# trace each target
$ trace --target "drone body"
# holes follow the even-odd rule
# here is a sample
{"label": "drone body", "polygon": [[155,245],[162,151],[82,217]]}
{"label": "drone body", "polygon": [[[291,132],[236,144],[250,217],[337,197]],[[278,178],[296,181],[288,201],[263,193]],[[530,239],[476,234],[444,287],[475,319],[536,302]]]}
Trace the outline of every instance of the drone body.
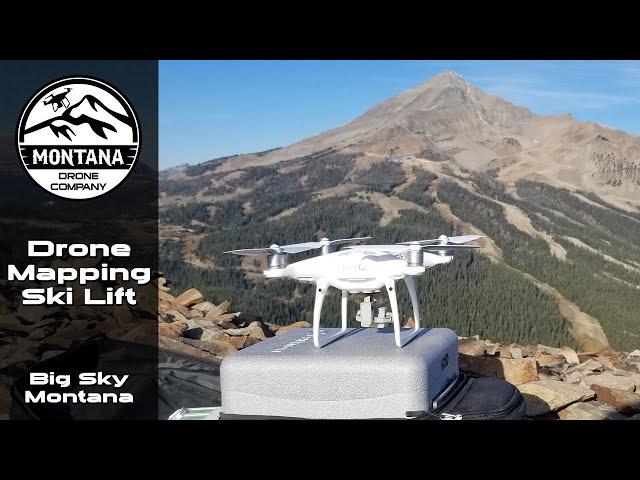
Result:
{"label": "drone body", "polygon": [[[279,246],[275,244],[267,248],[236,250],[225,252],[240,255],[267,255],[269,268],[263,272],[266,278],[290,278],[304,282],[315,283],[315,300],[313,320],[313,340],[316,347],[325,346],[347,333],[348,295],[355,293],[371,294],[386,290],[391,304],[395,343],[399,348],[405,345],[420,332],[419,302],[413,277],[422,274],[429,268],[450,262],[454,251],[465,248],[477,248],[477,245],[465,245],[468,242],[482,237],[477,235],[452,237],[442,236],[434,240],[427,240],[389,245],[366,245],[350,246],[343,250],[334,251],[335,245],[369,239],[371,237],[363,237],[330,241],[325,238],[318,242],[309,242],[298,244]],[[341,306],[342,329],[320,345],[320,322],[322,308],[327,289],[331,287],[341,290],[342,294]],[[403,280],[409,292],[412,304],[415,326],[413,331],[402,339],[396,292],[396,284],[398,280]],[[293,254],[314,249],[321,249],[321,255],[286,265],[285,254]]]}

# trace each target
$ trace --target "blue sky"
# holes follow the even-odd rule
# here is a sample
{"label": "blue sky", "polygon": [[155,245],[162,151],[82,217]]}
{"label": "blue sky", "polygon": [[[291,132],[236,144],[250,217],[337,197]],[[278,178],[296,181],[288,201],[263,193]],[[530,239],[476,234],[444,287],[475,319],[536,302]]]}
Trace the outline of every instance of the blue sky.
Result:
{"label": "blue sky", "polygon": [[415,85],[444,70],[455,70],[483,91],[497,95],[542,115],[570,113],[579,119],[592,121],[640,135],[640,61],[458,61],[160,61],[159,121],[160,135],[160,168],[187,163],[193,164],[221,156],[259,151],[286,145],[348,122],[376,104]]}

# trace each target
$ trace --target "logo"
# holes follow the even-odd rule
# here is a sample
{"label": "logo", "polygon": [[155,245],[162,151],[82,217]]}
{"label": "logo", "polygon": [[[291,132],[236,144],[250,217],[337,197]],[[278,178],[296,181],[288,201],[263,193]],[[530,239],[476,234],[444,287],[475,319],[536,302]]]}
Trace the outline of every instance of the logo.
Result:
{"label": "logo", "polygon": [[47,84],[31,97],[23,111],[17,129],[17,146],[19,155],[27,172],[42,188],[59,197],[78,200],[95,198],[107,193],[124,181],[134,166],[139,154],[140,135],[138,118],[125,96],[114,87],[98,79],[86,77],[67,77]]}
{"label": "logo", "polygon": [[448,366],[449,362],[449,357],[447,352],[442,358],[441,361],[441,370],[443,370]]}

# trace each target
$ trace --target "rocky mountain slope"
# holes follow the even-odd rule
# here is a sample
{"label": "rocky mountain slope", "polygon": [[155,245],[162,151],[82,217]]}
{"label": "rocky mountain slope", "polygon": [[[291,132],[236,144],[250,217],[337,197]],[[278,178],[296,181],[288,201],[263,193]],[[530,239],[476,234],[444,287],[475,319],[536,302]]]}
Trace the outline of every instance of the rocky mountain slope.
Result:
{"label": "rocky mountain slope", "polygon": [[[350,123],[284,148],[252,155],[242,155],[211,161],[217,171],[234,171],[241,167],[264,165],[311,154],[328,148],[377,156],[408,155],[434,161],[450,161],[472,171],[498,171],[501,181],[510,184],[519,179],[532,177],[556,186],[593,191],[626,208],[629,204],[637,206],[640,201],[640,138],[590,122],[581,122],[568,115],[540,116],[500,98],[483,93],[454,72],[443,72],[425,82],[374,107]],[[180,167],[174,174],[178,175],[186,168]]]}
{"label": "rocky mountain slope", "polygon": [[[256,312],[278,324],[309,320],[312,301],[310,289],[290,282],[265,282],[260,273],[261,263],[222,255],[224,250],[332,237],[373,235],[375,242],[396,242],[457,233],[477,233],[487,236],[482,253],[459,256],[449,267],[433,270],[417,281],[423,300],[422,313],[428,324],[453,327],[460,335],[475,335],[508,343],[564,345],[569,344],[588,352],[611,347],[629,351],[640,347],[640,245],[640,188],[637,175],[639,138],[592,123],[576,121],[570,115],[542,117],[499,98],[484,94],[454,73],[446,72],[377,106],[350,123],[287,147],[254,154],[221,158],[193,166],[185,165],[161,173],[161,267],[180,289],[195,286],[215,301],[230,300],[242,310]],[[333,322],[333,305],[329,302],[328,319]],[[400,303],[408,311],[408,299],[401,296]]]}

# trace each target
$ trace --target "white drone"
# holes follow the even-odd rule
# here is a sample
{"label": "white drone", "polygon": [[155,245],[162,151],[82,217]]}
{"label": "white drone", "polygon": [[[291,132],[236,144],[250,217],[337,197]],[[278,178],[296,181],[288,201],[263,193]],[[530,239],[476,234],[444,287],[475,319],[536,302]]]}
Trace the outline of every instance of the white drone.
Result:
{"label": "white drone", "polygon": [[[387,291],[392,311],[390,317],[381,306],[377,318],[371,318],[371,304],[368,296],[363,303],[357,318],[365,326],[375,325],[382,326],[386,323],[393,323],[396,347],[403,347],[420,332],[419,304],[413,277],[422,274],[429,268],[450,262],[455,250],[480,248],[467,243],[483,237],[479,235],[469,235],[450,237],[443,235],[436,239],[407,242],[385,245],[364,245],[350,246],[336,252],[336,245],[368,240],[372,237],[363,237],[333,240],[325,238],[318,241],[279,246],[275,244],[267,248],[242,249],[225,252],[237,255],[254,256],[267,255],[268,269],[263,272],[266,278],[288,278],[316,284],[313,320],[313,340],[316,347],[325,346],[347,333],[347,306],[349,293],[377,293],[383,289]],[[320,317],[324,298],[329,286],[342,290],[342,320],[341,331],[328,338],[324,344],[320,345]],[[414,331],[402,338],[395,287],[396,280],[404,280],[410,295],[415,323]],[[298,253],[321,248],[321,255],[286,265],[284,255]]]}

